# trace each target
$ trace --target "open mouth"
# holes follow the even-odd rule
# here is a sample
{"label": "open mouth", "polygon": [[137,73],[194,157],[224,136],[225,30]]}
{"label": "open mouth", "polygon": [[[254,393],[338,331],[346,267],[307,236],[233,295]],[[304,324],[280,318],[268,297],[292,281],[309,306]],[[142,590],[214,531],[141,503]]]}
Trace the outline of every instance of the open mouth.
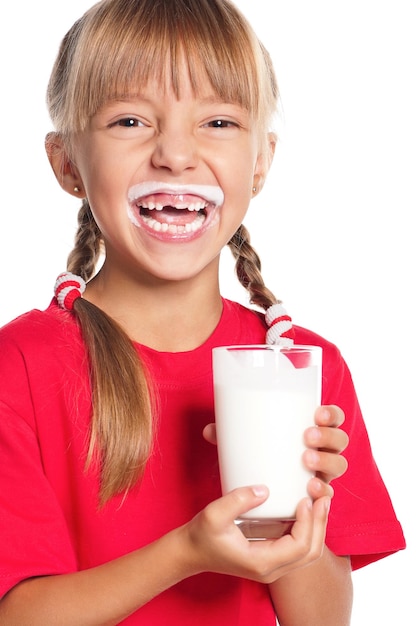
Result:
{"label": "open mouth", "polygon": [[136,226],[142,227],[155,235],[177,238],[183,238],[195,235],[204,230],[215,221],[216,210],[223,201],[223,192],[217,187],[199,185],[167,187],[156,183],[143,183],[133,187],[129,192],[129,217]]}
{"label": "open mouth", "polygon": [[[159,197],[155,201],[143,201],[137,206],[141,217],[148,227],[156,232],[169,233],[175,235],[179,234],[194,233],[203,227],[207,217],[207,209],[208,205],[204,202],[192,200],[186,203],[183,197],[179,196],[177,201],[173,200],[167,201],[171,203],[164,204]],[[182,205],[187,204],[187,206]]]}

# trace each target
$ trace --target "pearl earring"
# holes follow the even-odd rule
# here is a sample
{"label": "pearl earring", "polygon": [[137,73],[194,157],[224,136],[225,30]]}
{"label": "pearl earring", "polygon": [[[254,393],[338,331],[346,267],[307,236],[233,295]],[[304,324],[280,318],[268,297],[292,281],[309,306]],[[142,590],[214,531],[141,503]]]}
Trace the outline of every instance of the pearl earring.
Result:
{"label": "pearl earring", "polygon": [[252,192],[255,193],[256,193],[257,189],[254,185],[252,188]]}
{"label": "pearl earring", "polygon": [[73,190],[75,193],[79,193],[80,192],[80,188],[78,186],[74,186]]}

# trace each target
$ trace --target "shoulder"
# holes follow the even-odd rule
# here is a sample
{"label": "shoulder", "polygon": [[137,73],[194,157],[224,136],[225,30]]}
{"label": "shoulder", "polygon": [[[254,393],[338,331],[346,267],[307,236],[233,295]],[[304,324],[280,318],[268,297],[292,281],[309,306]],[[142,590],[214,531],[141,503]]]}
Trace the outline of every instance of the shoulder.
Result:
{"label": "shoulder", "polygon": [[342,360],[341,354],[339,348],[334,343],[311,330],[296,325],[294,326],[295,332],[295,344],[312,345],[321,347],[325,358],[329,359],[333,362]]}
{"label": "shoulder", "polygon": [[[242,335],[247,343],[254,342],[263,343],[265,340],[265,333],[267,329],[264,312],[243,305],[234,301],[223,299],[224,315],[225,320],[235,328],[239,327]],[[336,365],[344,367],[344,363],[340,351],[336,345],[327,339],[309,329],[294,324],[295,336],[295,344],[312,345],[321,347],[323,351],[323,357],[324,367],[332,368]]]}
{"label": "shoulder", "polygon": [[78,326],[72,314],[59,309],[53,301],[45,311],[33,310],[23,314],[0,329],[0,402],[3,407],[8,407],[9,414],[22,416],[27,421],[32,420],[35,424],[35,412],[50,404],[53,398],[62,397],[64,404],[69,396],[77,397],[82,389],[88,384],[88,361]]}
{"label": "shoulder", "polygon": [[77,322],[72,314],[62,310],[58,307],[54,299],[46,310],[32,310],[21,315],[4,326],[0,330],[0,364],[3,360],[5,367],[11,358],[21,358],[27,362],[35,360],[39,363],[43,360],[49,362],[56,359],[60,352],[69,350],[79,352],[83,345],[79,328]]}

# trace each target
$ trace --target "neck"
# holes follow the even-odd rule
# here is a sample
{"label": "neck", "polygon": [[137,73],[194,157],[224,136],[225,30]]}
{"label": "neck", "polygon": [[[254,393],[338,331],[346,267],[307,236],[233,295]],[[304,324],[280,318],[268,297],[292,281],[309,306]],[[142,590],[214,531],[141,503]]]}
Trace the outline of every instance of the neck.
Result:
{"label": "neck", "polygon": [[213,281],[213,275],[187,281],[175,282],[162,281],[145,284],[124,276],[118,278],[104,268],[88,285],[84,296],[103,310],[120,324],[132,340],[159,351],[174,352],[191,350],[202,344],[212,333],[219,321],[222,310],[222,301],[220,296],[217,271]]}

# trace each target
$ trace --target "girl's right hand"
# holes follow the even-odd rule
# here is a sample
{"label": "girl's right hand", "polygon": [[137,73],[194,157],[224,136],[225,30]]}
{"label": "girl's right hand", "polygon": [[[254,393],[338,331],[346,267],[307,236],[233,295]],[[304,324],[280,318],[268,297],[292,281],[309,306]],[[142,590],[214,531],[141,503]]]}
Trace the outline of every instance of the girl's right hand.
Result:
{"label": "girl's right hand", "polygon": [[181,529],[185,536],[187,558],[192,571],[189,575],[207,571],[237,576],[263,583],[270,583],[291,571],[309,564],[318,559],[323,551],[330,501],[327,496],[316,499],[313,503],[307,498],[303,499],[297,507],[296,520],[290,533],[276,540],[248,541],[233,521],[244,513],[265,501],[268,496],[267,486],[255,486],[236,489],[208,505]]}
{"label": "girl's right hand", "polygon": [[273,582],[289,572],[315,561],[322,554],[330,497],[317,498],[313,504],[306,498],[298,504],[296,520],[290,534],[274,541],[248,541],[233,521],[267,499],[267,487],[244,487],[233,491],[210,504],[185,525],[170,532],[144,547],[101,565],[73,573],[30,578],[19,583],[0,600],[0,623],[12,626],[40,626],[53,623],[57,615],[62,626],[70,626],[81,623],[87,626],[115,626],[156,596],[191,575],[203,572],[215,572],[243,577],[264,583]]}

